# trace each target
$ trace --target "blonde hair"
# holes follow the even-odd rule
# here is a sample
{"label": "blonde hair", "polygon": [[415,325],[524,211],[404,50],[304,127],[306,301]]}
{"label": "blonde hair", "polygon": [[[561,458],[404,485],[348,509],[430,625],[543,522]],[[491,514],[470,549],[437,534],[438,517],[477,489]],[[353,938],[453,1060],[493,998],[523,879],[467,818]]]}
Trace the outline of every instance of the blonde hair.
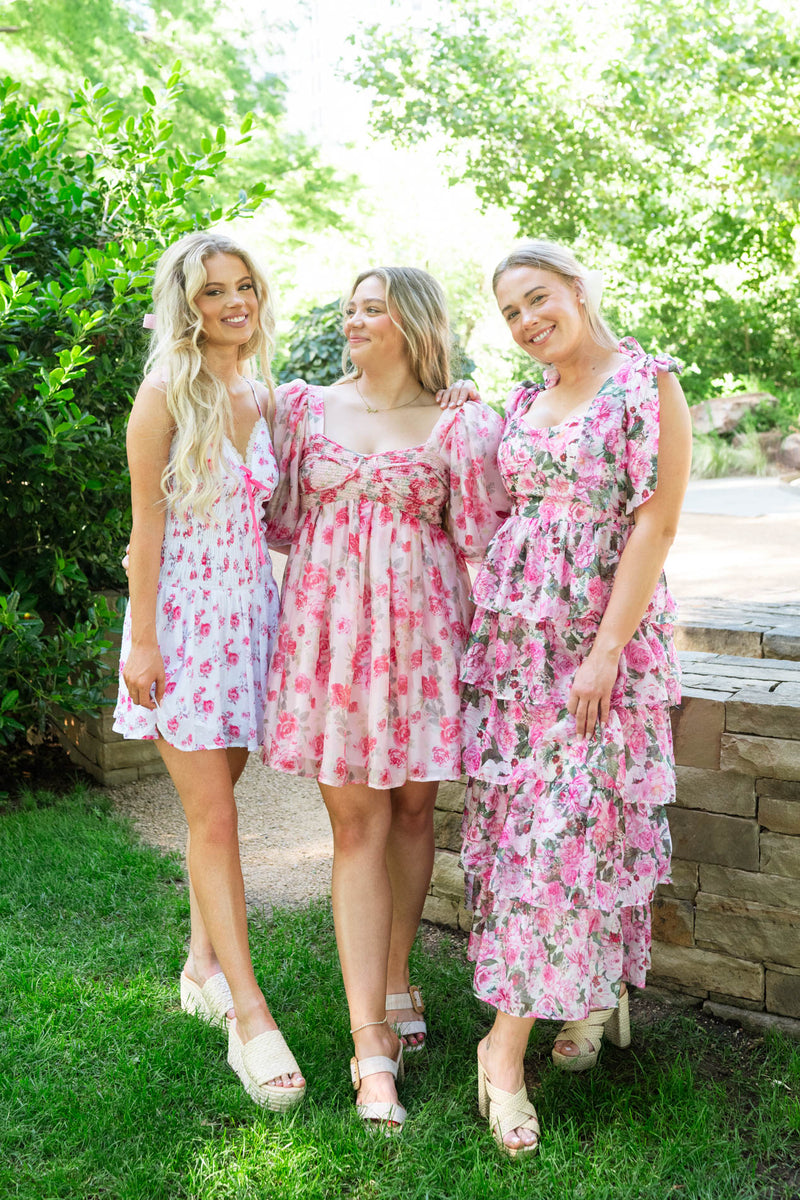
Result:
{"label": "blonde hair", "polygon": [[496,294],[498,282],[504,273],[516,267],[529,267],[550,272],[559,276],[573,286],[580,284],[579,294],[583,297],[584,319],[593,338],[601,346],[607,349],[617,350],[619,340],[601,314],[598,299],[589,283],[588,272],[579,262],[571,250],[565,246],[542,239],[521,243],[495,267],[492,279],[493,290]]}
{"label": "blonde hair", "polygon": [[256,358],[269,394],[265,415],[271,427],[275,402],[269,363],[274,345],[275,320],[267,277],[249,252],[226,234],[201,232],[184,235],[164,252],[156,267],[153,289],[155,329],[145,370],[157,372],[166,382],[166,405],[176,427],[173,449],[160,481],[168,502],[184,517],[190,507],[203,518],[221,491],[223,438],[232,430],[232,409],[227,387],[208,367],[203,351],[203,317],[194,301],[207,282],[206,260],[217,253],[235,256],[242,260],[252,281],[258,304],[256,329],[239,350],[238,356],[250,374],[250,360]]}
{"label": "blonde hair", "polygon": [[[426,392],[434,393],[449,386],[452,339],[444,292],[439,282],[424,270],[410,267],[386,267],[381,266],[362,271],[354,282],[344,309],[360,284],[374,275],[384,283],[387,312],[404,337],[408,352],[410,369]],[[349,360],[349,350],[345,346],[342,359],[343,376],[348,379],[360,378],[361,370]]]}

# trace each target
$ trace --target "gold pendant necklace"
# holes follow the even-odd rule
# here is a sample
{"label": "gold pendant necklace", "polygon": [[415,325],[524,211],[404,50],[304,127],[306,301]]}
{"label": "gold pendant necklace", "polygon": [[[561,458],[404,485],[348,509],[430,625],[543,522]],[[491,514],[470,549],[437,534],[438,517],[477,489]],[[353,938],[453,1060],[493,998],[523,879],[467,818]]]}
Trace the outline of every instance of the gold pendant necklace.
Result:
{"label": "gold pendant necklace", "polygon": [[384,413],[408,407],[415,403],[424,392],[424,387],[421,387],[419,392],[410,400],[401,404],[388,409],[375,408],[370,405],[362,394],[358,384],[357,377],[354,381],[357,393],[363,404],[367,413],[372,414]]}

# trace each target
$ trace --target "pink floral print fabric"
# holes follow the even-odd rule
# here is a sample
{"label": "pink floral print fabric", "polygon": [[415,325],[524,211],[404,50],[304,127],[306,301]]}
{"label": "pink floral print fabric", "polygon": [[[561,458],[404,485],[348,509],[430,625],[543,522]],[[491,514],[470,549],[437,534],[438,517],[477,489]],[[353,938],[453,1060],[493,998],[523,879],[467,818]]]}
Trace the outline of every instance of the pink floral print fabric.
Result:
{"label": "pink floral print fabric", "polygon": [[277,484],[278,472],[266,420],[259,418],[251,435],[244,461],[228,439],[224,446],[225,470],[219,495],[206,518],[198,519],[190,512],[184,521],[168,508],[157,595],[157,636],[165,667],[166,691],[156,712],[132,703],[122,675],[131,644],[130,609],[126,614],[122,640],[118,698],[113,728],[127,738],[151,740],[160,736],[182,751],[240,746],[255,749],[262,743],[265,690],[270,653],[278,622],[278,596],[261,523],[262,506]]}
{"label": "pink floral print fabric", "polygon": [[509,506],[495,463],[503,422],[488,406],[470,403],[456,413],[444,412],[423,446],[363,456],[326,438],[321,390],[298,381],[279,389],[275,442],[282,480],[268,507],[268,539],[275,546],[291,543],[283,585],[281,620],[268,683],[264,759],[271,767],[336,786],[357,783],[385,790],[411,780],[451,779],[460,776],[462,739],[458,667],[470,627],[468,561],[478,562]]}
{"label": "pink floral print fabric", "polygon": [[589,650],[609,598],[617,565],[633,526],[633,510],[653,495],[657,481],[659,370],[676,370],[672,360],[652,358],[630,338],[619,345],[626,361],[582,413],[556,426],[535,430],[524,419],[541,389],[521,389],[512,394],[497,460],[514,508],[492,542],[473,589],[477,609],[462,666],[465,769],[470,776],[464,820],[462,858],[475,919],[470,942],[478,997],[512,1015],[574,1020],[617,1003],[621,979],[643,987],[650,954],[650,903],[655,885],[668,878],[671,844],[664,806],[674,800],[674,770],[668,706],[680,700],[680,672],[672,638],[674,607],[663,574],[639,627],[621,655],[609,719],[600,735],[578,741],[566,705],[575,671]]}

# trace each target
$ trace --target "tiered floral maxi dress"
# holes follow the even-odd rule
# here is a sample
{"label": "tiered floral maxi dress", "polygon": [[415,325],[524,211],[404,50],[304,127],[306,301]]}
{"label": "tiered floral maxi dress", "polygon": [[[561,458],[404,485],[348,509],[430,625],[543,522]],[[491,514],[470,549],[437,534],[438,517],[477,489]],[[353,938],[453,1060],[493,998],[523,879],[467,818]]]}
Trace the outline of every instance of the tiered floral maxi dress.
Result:
{"label": "tiered floral maxi dress", "polygon": [[525,419],[541,389],[524,387],[512,395],[497,460],[514,509],[493,540],[472,591],[477,605],[470,643],[462,661],[465,768],[471,778],[466,801],[462,858],[475,917],[469,952],[475,964],[476,995],[509,1015],[581,1020],[591,1009],[617,1005],[621,980],[643,987],[650,956],[650,903],[656,884],[668,878],[671,844],[664,806],[674,799],[674,772],[669,707],[680,700],[679,668],[672,638],[674,605],[662,575],[638,629],[622,652],[608,720],[600,736],[578,741],[566,705],[576,670],[589,651],[609,598],[618,564],[634,524],[634,510],[652,496],[656,486],[659,425],[658,372],[677,369],[671,360],[648,357],[631,338],[619,345],[626,361],[582,413],[556,426],[534,429]]}
{"label": "tiered floral maxi dress", "polygon": [[277,484],[278,474],[269,431],[252,390],[258,414],[243,460],[228,437],[223,442],[223,474],[219,495],[204,518],[189,511],[184,520],[170,507],[167,511],[156,603],[156,633],[165,668],[165,694],[156,711],[132,703],[122,673],[131,647],[131,613],[127,609],[122,640],[118,697],[113,728],[127,739],[156,739],[159,735],[176,748],[187,751],[241,746],[253,750],[262,744],[267,669],[278,620],[278,596],[262,526],[262,506]]}
{"label": "tiered floral maxi dress", "polygon": [[337,786],[360,784],[383,790],[411,780],[451,780],[461,774],[460,659],[468,634],[471,611],[466,561],[478,562],[509,506],[498,476],[496,456],[503,420],[482,403],[443,413],[424,445],[365,456],[345,448],[325,436],[323,392],[298,380],[278,389],[275,443],[282,480],[268,508],[268,539],[275,546],[291,543],[282,590],[281,620],[268,683],[264,760],[273,768]]}

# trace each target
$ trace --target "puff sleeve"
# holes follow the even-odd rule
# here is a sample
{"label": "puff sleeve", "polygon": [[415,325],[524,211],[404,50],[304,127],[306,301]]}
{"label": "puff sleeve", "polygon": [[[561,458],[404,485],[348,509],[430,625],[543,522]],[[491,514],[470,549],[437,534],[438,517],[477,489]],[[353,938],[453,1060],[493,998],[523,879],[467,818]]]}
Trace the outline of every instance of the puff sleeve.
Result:
{"label": "puff sleeve", "polygon": [[446,429],[441,443],[441,454],[449,470],[449,523],[452,536],[457,546],[467,560],[473,563],[481,563],[491,538],[510,511],[510,500],[501,480],[497,462],[497,454],[504,427],[503,419],[492,409],[483,403],[470,401],[460,409]]}
{"label": "puff sleeve", "polygon": [[678,364],[671,357],[646,355],[631,338],[619,347],[624,352],[630,352],[628,345],[641,356],[632,363],[627,382],[625,400],[625,468],[627,484],[626,512],[629,513],[652,497],[656,489],[658,473],[659,415],[658,373],[664,371],[679,372]]}
{"label": "puff sleeve", "polygon": [[308,386],[303,380],[297,380],[276,388],[276,411],[273,435],[273,444],[279,471],[279,483],[265,507],[265,529],[268,544],[275,547],[285,546],[291,542],[302,518],[300,474],[300,465],[308,428]]}

